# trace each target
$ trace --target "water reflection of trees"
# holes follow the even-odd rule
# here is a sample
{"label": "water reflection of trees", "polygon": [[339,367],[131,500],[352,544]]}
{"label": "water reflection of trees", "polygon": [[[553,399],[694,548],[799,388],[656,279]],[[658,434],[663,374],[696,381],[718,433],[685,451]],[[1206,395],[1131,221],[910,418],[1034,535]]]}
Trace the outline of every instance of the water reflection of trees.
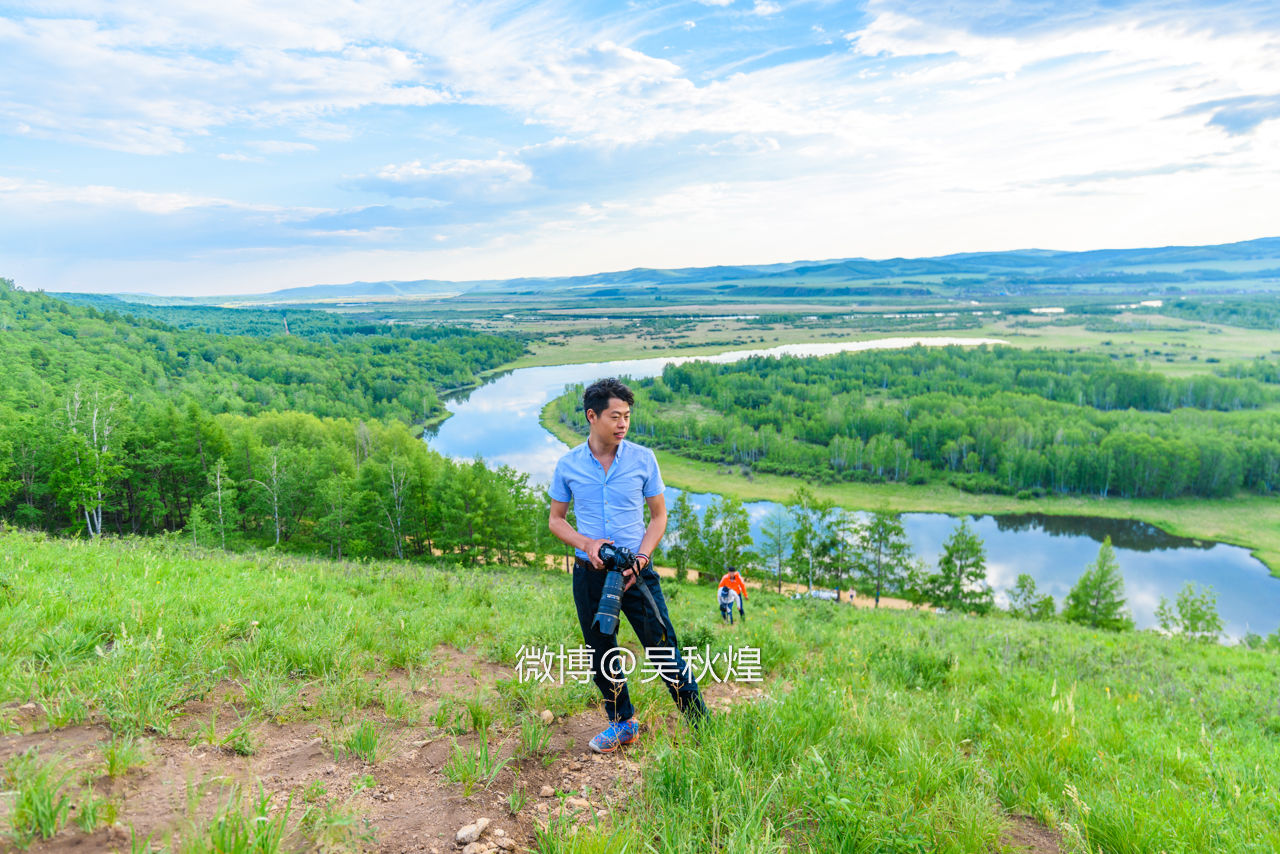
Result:
{"label": "water reflection of trees", "polygon": [[1215,543],[1175,536],[1151,524],[1138,520],[1077,516],[1061,516],[1031,513],[1014,515],[992,515],[993,519],[1001,532],[1043,531],[1052,536],[1086,536],[1100,543],[1109,535],[1114,547],[1143,552],[1192,548],[1206,550],[1213,547]]}

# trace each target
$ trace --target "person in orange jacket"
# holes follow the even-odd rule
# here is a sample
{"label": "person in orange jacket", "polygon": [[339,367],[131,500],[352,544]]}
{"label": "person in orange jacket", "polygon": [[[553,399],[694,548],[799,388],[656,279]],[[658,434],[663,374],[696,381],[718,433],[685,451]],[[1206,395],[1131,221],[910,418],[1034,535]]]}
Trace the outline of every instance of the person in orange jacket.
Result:
{"label": "person in orange jacket", "polygon": [[718,586],[722,588],[727,587],[737,593],[740,618],[745,619],[743,604],[747,595],[744,580],[735,567],[731,565],[727,567],[727,573],[721,578]]}

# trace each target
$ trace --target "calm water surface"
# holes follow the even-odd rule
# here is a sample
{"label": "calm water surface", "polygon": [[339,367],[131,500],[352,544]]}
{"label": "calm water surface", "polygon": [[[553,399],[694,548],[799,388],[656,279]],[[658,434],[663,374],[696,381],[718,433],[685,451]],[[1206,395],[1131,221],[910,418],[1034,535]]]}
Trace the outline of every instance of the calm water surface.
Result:
{"label": "calm water surface", "polygon": [[[988,577],[1000,598],[1022,572],[1033,576],[1042,592],[1052,593],[1059,603],[1087,565],[1094,560],[1103,537],[1110,535],[1125,579],[1128,602],[1139,628],[1155,624],[1154,609],[1162,596],[1172,600],[1186,580],[1214,588],[1227,633],[1236,639],[1248,631],[1269,634],[1280,622],[1280,580],[1272,577],[1264,565],[1243,548],[1176,538],[1142,522],[1085,517],[1028,516],[975,516],[971,522],[986,545]],[[753,355],[826,355],[844,351],[906,347],[918,342],[932,345],[1002,343],[995,340],[928,337],[784,346],[763,350],[744,350],[703,357],[680,356],[518,369],[446,402],[452,416],[426,438],[431,448],[451,457],[465,459],[483,458],[490,466],[508,465],[542,483],[548,482],[556,460],[569,448],[539,425],[540,410],[568,386],[608,376],[643,378],[659,375],[666,364],[700,360],[728,363]],[[909,513],[902,518],[916,554],[933,564],[957,520],[944,514]],[[748,502],[753,538],[760,540],[760,522],[778,505],[772,502]],[[702,509],[716,496],[690,492],[691,503]],[[667,499],[669,507],[680,491],[668,486]]]}

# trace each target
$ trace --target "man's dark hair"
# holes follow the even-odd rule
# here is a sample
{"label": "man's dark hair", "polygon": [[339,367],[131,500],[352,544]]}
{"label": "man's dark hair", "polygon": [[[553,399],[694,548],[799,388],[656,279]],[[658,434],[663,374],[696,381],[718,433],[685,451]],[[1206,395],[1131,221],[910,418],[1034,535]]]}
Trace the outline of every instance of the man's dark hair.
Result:
{"label": "man's dark hair", "polygon": [[584,412],[590,410],[599,415],[607,409],[610,399],[617,398],[630,405],[634,405],[634,396],[630,389],[616,378],[607,378],[596,381],[586,388],[583,397]]}

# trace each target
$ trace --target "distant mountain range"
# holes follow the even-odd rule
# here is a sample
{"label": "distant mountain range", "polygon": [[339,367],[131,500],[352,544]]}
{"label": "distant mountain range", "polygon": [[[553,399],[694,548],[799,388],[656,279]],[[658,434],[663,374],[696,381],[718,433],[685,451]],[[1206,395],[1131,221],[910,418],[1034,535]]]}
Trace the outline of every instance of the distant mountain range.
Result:
{"label": "distant mountain range", "polygon": [[1067,285],[1075,283],[1162,283],[1261,280],[1280,282],[1280,236],[1220,245],[1096,250],[1075,252],[1038,249],[954,254],[927,258],[875,260],[852,258],[759,265],[743,265],[666,269],[642,268],[580,276],[524,278],[459,282],[429,279],[409,281],[357,282],[296,287],[259,295],[164,298],[141,295],[119,295],[125,299],[162,303],[252,305],[439,297],[461,294],[549,294],[580,289],[641,288],[655,292],[793,296],[812,291],[812,295],[844,295],[868,292],[869,288],[848,286],[875,282],[904,294],[912,293],[910,286],[970,279],[1019,285]]}

